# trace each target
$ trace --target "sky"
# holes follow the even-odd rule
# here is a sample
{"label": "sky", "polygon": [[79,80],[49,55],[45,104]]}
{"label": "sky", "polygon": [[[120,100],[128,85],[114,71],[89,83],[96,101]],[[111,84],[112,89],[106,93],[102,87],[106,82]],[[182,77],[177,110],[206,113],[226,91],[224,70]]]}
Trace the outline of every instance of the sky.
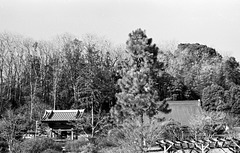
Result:
{"label": "sky", "polygon": [[0,32],[9,32],[23,35],[27,37],[31,37],[37,40],[48,40],[59,34],[68,33],[80,36],[88,33],[103,36],[110,40],[115,44],[124,44],[128,38],[128,34],[138,28],[146,30],[147,36],[153,38],[153,42],[161,45],[161,42],[194,43],[199,43],[214,48],[224,56],[233,56],[240,62],[240,0],[0,0]]}

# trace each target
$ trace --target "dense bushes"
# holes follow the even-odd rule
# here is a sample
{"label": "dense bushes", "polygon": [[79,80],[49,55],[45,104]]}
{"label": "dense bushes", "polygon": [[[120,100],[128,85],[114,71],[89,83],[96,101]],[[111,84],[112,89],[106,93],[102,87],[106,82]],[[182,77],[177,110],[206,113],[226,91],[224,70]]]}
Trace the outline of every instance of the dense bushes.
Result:
{"label": "dense bushes", "polygon": [[75,152],[79,151],[83,151],[83,146],[85,146],[89,143],[88,140],[81,139],[79,140],[67,142],[66,146],[65,147],[66,150],[69,151],[75,151]]}
{"label": "dense bushes", "polygon": [[48,153],[55,153],[59,151],[59,152],[62,151],[62,148],[60,144],[55,142],[53,142],[55,141],[49,138],[39,138],[37,139],[31,139],[25,140],[25,141],[21,143],[21,148],[22,152],[27,153],[43,153],[41,152]]}
{"label": "dense bushes", "polygon": [[96,139],[96,144],[97,144],[99,149],[113,147],[117,147],[117,143],[115,143],[115,142],[110,140],[109,138],[104,137],[100,137]]}
{"label": "dense bushes", "polygon": [[107,149],[113,147],[117,147],[117,145],[116,144],[105,137],[96,137],[98,138],[94,138],[94,142],[93,140],[82,139],[68,142],[65,146],[66,151],[76,152],[87,153],[102,153],[102,150]]}
{"label": "dense bushes", "polygon": [[69,151],[74,152],[89,153],[98,153],[99,148],[98,145],[93,143],[87,139],[79,139],[81,140],[72,141],[68,142],[65,147],[66,150]]}
{"label": "dense bushes", "polygon": [[62,152],[58,151],[52,149],[48,149],[42,152],[43,153],[60,153]]}

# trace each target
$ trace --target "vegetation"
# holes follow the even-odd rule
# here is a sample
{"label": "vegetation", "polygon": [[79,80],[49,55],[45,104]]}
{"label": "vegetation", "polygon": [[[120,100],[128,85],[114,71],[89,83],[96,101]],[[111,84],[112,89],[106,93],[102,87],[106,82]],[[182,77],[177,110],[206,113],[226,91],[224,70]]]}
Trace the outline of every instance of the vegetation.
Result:
{"label": "vegetation", "polygon": [[203,114],[198,116],[192,117],[191,126],[191,127],[193,130],[193,136],[195,139],[202,138],[209,138],[215,136],[213,135],[224,134],[222,133],[226,132],[226,125],[228,125],[228,122],[226,114],[222,112],[213,112],[209,113],[203,113]]}
{"label": "vegetation", "polygon": [[[47,152],[55,152],[60,151],[54,147],[43,147],[47,146],[54,146],[51,140],[38,140],[30,142],[26,142],[21,139],[23,133],[29,130],[35,130],[34,122],[40,120],[45,109],[85,109],[86,115],[81,122],[74,125],[76,129],[80,129],[91,134],[92,139],[104,138],[104,143],[90,141],[83,144],[76,142],[67,145],[73,149],[76,143],[77,148],[86,148],[92,152],[98,148],[115,147],[121,152],[124,147],[134,151],[144,152],[142,148],[160,138],[180,139],[184,136],[175,134],[184,129],[181,125],[174,123],[163,124],[163,119],[155,117],[159,112],[168,113],[170,109],[166,100],[194,100],[201,99],[201,106],[208,113],[224,113],[226,117],[234,119],[234,126],[239,124],[238,119],[240,112],[239,104],[240,88],[240,66],[234,57],[223,57],[214,49],[205,45],[197,44],[179,44],[176,49],[163,47],[160,43],[159,49],[146,34],[144,30],[138,29],[130,33],[126,45],[126,49],[114,46],[107,40],[91,35],[87,35],[82,38],[76,38],[70,35],[61,35],[50,41],[39,41],[8,33],[0,33],[0,131],[1,149],[7,146],[10,152],[17,152],[13,149],[18,145],[24,146],[25,143],[42,145],[39,150]],[[210,114],[197,118],[192,128],[197,134],[202,135],[201,131],[210,136],[214,130],[206,127],[216,121]],[[46,146],[42,141],[52,143]],[[212,119],[210,124],[207,119]],[[24,149],[31,147],[26,145]],[[212,131],[204,131],[206,129]]]}
{"label": "vegetation", "polygon": [[0,132],[1,130],[0,136],[2,139],[6,141],[8,145],[9,151],[11,153],[13,152],[15,148],[14,147],[16,143],[20,140],[22,136],[22,133],[27,127],[25,120],[26,121],[23,117],[24,116],[14,114],[14,112],[10,110],[6,111],[3,117],[3,118],[0,123]]}
{"label": "vegetation", "polygon": [[40,138],[36,139],[32,139],[26,140],[21,143],[21,151],[25,153],[33,153],[52,152],[56,151],[55,152],[59,151],[58,152],[62,151],[62,149],[61,145],[57,143],[53,140],[48,138]]}
{"label": "vegetation", "polygon": [[129,62],[125,64],[129,66],[118,70],[118,72],[121,77],[118,81],[118,85],[120,86],[121,92],[116,94],[117,99],[116,106],[112,108],[112,113],[113,117],[115,117],[117,122],[124,125],[124,121],[129,120],[132,122],[136,120],[135,128],[139,130],[135,138],[140,142],[135,143],[141,147],[138,149],[142,150],[144,145],[144,130],[143,132],[144,124],[144,117],[148,117],[150,121],[150,125],[152,119],[159,111],[167,113],[170,112],[168,105],[165,101],[160,102],[160,99],[158,95],[157,84],[157,80],[161,74],[163,63],[157,62],[158,49],[155,44],[152,44],[152,39],[148,39],[144,31],[139,29],[129,34],[129,39],[127,42],[127,51],[130,55]]}

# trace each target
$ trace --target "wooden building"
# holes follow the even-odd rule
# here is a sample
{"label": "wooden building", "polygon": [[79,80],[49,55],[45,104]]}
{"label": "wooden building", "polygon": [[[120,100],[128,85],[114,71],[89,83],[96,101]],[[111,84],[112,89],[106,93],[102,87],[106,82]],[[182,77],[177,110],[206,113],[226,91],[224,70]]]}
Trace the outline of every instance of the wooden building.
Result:
{"label": "wooden building", "polygon": [[61,140],[62,139],[69,140],[73,140],[74,138],[74,134],[77,138],[76,131],[74,131],[74,127],[73,123],[80,119],[82,116],[84,112],[84,109],[80,109],[82,110],[46,110],[41,120],[42,123],[46,123],[50,127],[50,131],[49,136],[53,138]]}
{"label": "wooden building", "polygon": [[169,107],[171,110],[172,111],[168,114],[160,113],[160,116],[165,118],[168,120],[173,120],[179,123],[183,126],[190,126],[192,119],[192,117],[199,116],[203,113],[202,108],[201,110],[200,102],[197,100],[188,100],[184,101],[168,101]]}

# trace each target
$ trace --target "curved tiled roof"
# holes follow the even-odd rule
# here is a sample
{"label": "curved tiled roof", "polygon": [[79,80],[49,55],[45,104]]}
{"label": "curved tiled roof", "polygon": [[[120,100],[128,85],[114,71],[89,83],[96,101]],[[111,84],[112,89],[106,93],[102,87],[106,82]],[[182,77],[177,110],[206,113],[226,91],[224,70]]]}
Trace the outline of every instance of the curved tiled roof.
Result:
{"label": "curved tiled roof", "polygon": [[46,110],[43,116],[41,121],[43,122],[52,121],[73,121],[79,119],[82,115],[84,111],[84,109],[80,109],[82,110]]}

